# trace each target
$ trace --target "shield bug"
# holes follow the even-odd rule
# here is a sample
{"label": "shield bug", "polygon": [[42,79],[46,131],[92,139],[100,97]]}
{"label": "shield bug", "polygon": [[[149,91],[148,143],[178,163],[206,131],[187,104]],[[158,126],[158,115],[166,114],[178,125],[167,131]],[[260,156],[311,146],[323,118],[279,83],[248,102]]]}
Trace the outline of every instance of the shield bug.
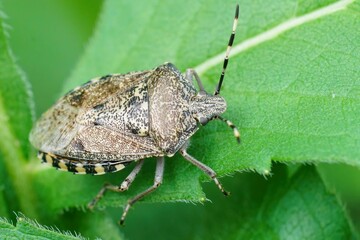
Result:
{"label": "shield bug", "polygon": [[[105,184],[98,194],[88,205],[91,210],[107,190],[118,192],[127,190],[141,169],[145,158],[156,157],[157,161],[154,183],[151,187],[129,200],[123,212],[120,222],[122,224],[131,206],[137,201],[155,190],[162,183],[164,167],[164,156],[172,157],[177,151],[187,160],[212,178],[220,190],[226,195],[228,195],[217,178],[216,172],[187,153],[188,140],[200,127],[215,119],[221,120],[233,129],[236,139],[240,142],[239,131],[230,121],[220,116],[226,109],[226,102],[219,94],[224,77],[232,44],[234,40],[239,11],[237,4],[232,31],[227,48],[222,70],[218,84],[213,95],[206,92],[198,74],[192,69],[188,69],[184,75],[171,63],[161,65],[152,70],[122,74],[113,74],[92,80],[66,94],[51,108],[41,116],[30,133],[30,141],[39,151],[38,156],[42,161],[50,164],[57,169],[72,172],[76,174],[90,174],[97,175],[119,171],[132,162],[136,162],[135,167],[120,186]],[[197,91],[193,83],[194,77],[200,90]]]}

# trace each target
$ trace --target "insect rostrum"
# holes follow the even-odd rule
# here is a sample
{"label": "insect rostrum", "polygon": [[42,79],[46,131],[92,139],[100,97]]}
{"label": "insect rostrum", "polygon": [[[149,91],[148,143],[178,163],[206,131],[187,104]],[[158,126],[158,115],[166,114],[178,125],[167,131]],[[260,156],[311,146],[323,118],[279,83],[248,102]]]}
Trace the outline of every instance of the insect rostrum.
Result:
{"label": "insect rostrum", "polygon": [[[172,157],[177,151],[187,160],[199,168],[212,178],[223,193],[228,195],[218,180],[214,171],[188,154],[186,150],[190,137],[203,125],[212,120],[217,119],[221,120],[233,129],[235,137],[239,140],[239,132],[233,124],[220,116],[226,109],[225,99],[219,95],[226,68],[231,47],[234,39],[239,10],[237,5],[233,27],[228,46],[221,76],[217,87],[213,95],[206,92],[197,73],[189,68],[184,75],[171,63],[161,65],[152,70],[122,74],[114,74],[95,79],[69,92],[63,97],[51,108],[41,116],[30,133],[30,140],[34,147],[39,148],[39,158],[60,170],[70,171],[76,174],[92,174],[96,175],[119,171],[132,162],[136,162],[135,168],[123,182],[120,186],[106,184],[88,206],[92,209],[108,189],[118,192],[128,189],[143,165],[144,158],[157,157],[157,163],[154,184],[149,188],[128,201],[120,221],[122,224],[129,209],[135,202],[156,189],[162,182],[164,167],[164,156]],[[199,89],[197,92],[192,78],[196,80]]]}

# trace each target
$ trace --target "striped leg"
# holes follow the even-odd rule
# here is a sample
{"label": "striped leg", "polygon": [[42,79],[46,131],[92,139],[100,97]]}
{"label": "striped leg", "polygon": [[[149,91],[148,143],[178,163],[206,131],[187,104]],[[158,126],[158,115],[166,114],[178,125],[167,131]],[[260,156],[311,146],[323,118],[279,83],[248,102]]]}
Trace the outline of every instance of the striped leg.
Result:
{"label": "striped leg", "polygon": [[186,143],[182,149],[180,149],[180,154],[188,161],[197,167],[205,173],[214,180],[215,183],[225,196],[231,195],[230,194],[230,193],[224,190],[224,189],[219,181],[216,176],[216,172],[206,165],[201,162],[197,160],[193,157],[187,153],[186,148],[187,144]]}
{"label": "striped leg", "polygon": [[120,186],[114,185],[112,185],[108,183],[104,184],[104,185],[99,192],[92,201],[88,204],[88,208],[92,210],[100,199],[103,197],[107,190],[113,191],[116,192],[121,192],[127,190],[130,186],[131,184],[134,180],[136,176],[140,171],[143,165],[144,161],[145,160],[139,160],[136,165],[132,171],[127,177],[121,184]]}
{"label": "striped leg", "polygon": [[155,174],[154,183],[151,187],[141,193],[137,195],[133,198],[128,200],[128,202],[124,209],[124,211],[120,220],[120,224],[123,225],[127,214],[131,206],[136,202],[141,199],[145,196],[149,194],[155,190],[161,185],[163,178],[164,166],[165,162],[164,161],[164,157],[159,157],[157,160],[156,170]]}
{"label": "striped leg", "polygon": [[236,126],[230,121],[220,116],[216,116],[215,119],[218,119],[226,123],[229,127],[233,129],[234,135],[238,143],[240,144],[241,140],[240,142],[240,133]]}

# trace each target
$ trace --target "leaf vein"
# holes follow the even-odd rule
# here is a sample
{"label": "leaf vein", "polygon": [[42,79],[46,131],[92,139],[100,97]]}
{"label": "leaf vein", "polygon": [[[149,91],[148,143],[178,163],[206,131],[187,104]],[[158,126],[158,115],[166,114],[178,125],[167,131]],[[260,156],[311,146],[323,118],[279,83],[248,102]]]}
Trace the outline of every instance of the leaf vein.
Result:
{"label": "leaf vein", "polygon": [[[316,10],[307,14],[297,17],[292,18],[278,25],[273,28],[266,31],[235,45],[234,46],[230,55],[230,57],[238,54],[258,45],[271,40],[275,38],[281,34],[297,27],[306,23],[316,20],[344,9],[349,5],[355,1],[353,0],[341,0],[322,8]],[[225,51],[200,64],[194,68],[200,75],[207,71],[209,69],[221,63],[225,55]]]}

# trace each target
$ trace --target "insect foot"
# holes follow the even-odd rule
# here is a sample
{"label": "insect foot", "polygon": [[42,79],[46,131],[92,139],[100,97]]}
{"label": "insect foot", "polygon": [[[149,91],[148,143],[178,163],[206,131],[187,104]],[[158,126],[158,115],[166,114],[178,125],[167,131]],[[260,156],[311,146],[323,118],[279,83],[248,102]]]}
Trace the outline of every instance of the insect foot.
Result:
{"label": "insect foot", "polygon": [[87,204],[88,209],[93,210],[95,206],[98,202],[104,195],[107,190],[116,191],[114,192],[119,192],[121,191],[119,187],[117,186],[112,185],[106,182],[99,192],[91,202]]}
{"label": "insect foot", "polygon": [[144,162],[143,160],[139,160],[136,165],[134,169],[132,171],[127,177],[121,184],[120,186],[112,185],[106,182],[99,192],[95,197],[87,206],[90,210],[94,210],[93,209],[98,202],[105,194],[107,190],[113,191],[116,192],[122,192],[128,189],[138,173],[139,173],[142,167]]}
{"label": "insect foot", "polygon": [[[220,93],[228,63],[231,48],[233,44],[239,13],[239,8],[237,4],[232,29],[223,64],[222,71],[217,85],[214,94],[207,93],[197,72],[190,68],[183,75],[172,63],[165,63],[151,70],[132,72],[125,74],[113,74],[94,79],[69,92],[61,98],[41,116],[32,129],[29,138],[33,146],[39,149],[38,157],[44,162],[60,170],[80,174],[100,175],[120,171],[130,164],[136,162],[135,167],[120,185],[104,184],[96,196],[88,205],[88,209],[93,209],[107,191],[119,192],[126,191],[131,185],[142,168],[145,159],[152,157],[157,158],[156,170],[153,185],[144,191],[128,200],[119,223],[123,224],[131,206],[144,197],[157,189],[162,183],[165,163],[164,158],[171,157],[178,152],[188,161],[200,169],[212,179],[224,195],[229,195],[217,178],[215,171],[188,154],[186,149],[190,139],[200,128],[213,120],[220,120],[228,125],[232,130],[236,139],[240,144],[240,133],[234,124],[221,116],[226,110],[227,105],[224,97]],[[193,83],[194,78],[197,84]]]}
{"label": "insect foot", "polygon": [[131,206],[136,202],[145,196],[149,194],[155,190],[161,185],[163,178],[164,166],[165,162],[164,161],[164,157],[159,157],[157,160],[156,170],[155,175],[154,182],[153,186],[152,186],[146,190],[135,196],[134,198],[130,199],[125,207],[119,223],[121,224],[119,225],[123,225],[127,214]]}
{"label": "insect foot", "polygon": [[180,150],[180,154],[188,161],[197,167],[210,177],[212,178],[215,183],[221,191],[225,196],[229,196],[230,194],[230,192],[225,191],[219,180],[218,180],[216,176],[216,172],[206,165],[201,162],[197,160],[193,157],[187,153],[185,148],[184,148]]}

